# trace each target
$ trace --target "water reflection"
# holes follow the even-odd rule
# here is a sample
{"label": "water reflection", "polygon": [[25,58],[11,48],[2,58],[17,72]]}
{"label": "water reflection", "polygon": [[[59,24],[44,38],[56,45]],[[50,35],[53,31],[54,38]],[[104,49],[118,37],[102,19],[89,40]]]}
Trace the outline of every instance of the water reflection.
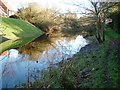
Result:
{"label": "water reflection", "polygon": [[[2,86],[7,88],[11,88],[22,83],[31,82],[39,78],[42,72],[42,70],[46,69],[50,66],[49,65],[58,63],[62,60],[66,60],[66,59],[71,57],[81,49],[81,47],[83,47],[88,44],[85,39],[81,36],[80,35],[76,37],[71,39],[67,38],[63,38],[63,37],[57,39],[53,39],[52,43],[50,43],[42,41],[42,44],[41,41],[37,42],[33,42],[29,47],[27,46],[20,48],[19,51],[23,53],[21,54],[19,54],[18,50],[13,49],[9,50],[10,53],[4,60],[0,61],[0,65],[2,62]],[[32,56],[33,58],[30,57]]]}

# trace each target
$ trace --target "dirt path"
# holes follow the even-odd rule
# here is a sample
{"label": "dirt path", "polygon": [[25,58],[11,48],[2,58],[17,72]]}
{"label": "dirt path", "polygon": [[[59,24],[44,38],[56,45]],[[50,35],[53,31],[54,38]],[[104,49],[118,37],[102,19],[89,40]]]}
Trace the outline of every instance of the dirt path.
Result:
{"label": "dirt path", "polygon": [[109,70],[108,70],[110,66],[109,65],[110,60],[109,62],[110,59],[112,59],[110,58],[114,56],[112,56],[113,52],[116,52],[116,56],[114,57],[117,57],[112,60],[115,60],[116,63],[118,63],[120,58],[120,54],[119,56],[120,52],[119,54],[120,48],[119,49],[120,42],[115,40],[111,40],[109,43],[109,45],[105,53],[106,53],[104,57],[103,64],[104,69],[103,67],[104,70],[103,70],[105,85],[105,87],[109,87],[112,86],[113,83],[109,74]]}
{"label": "dirt path", "polygon": [[103,64],[103,68],[104,66],[103,71],[104,77],[103,78],[105,83],[105,87],[107,87],[111,86],[111,82],[112,83],[110,79],[110,77],[108,73],[108,67],[109,69],[108,65],[109,61],[109,56],[110,58],[111,52],[111,51],[109,46],[106,52],[105,51],[106,55],[104,57]]}

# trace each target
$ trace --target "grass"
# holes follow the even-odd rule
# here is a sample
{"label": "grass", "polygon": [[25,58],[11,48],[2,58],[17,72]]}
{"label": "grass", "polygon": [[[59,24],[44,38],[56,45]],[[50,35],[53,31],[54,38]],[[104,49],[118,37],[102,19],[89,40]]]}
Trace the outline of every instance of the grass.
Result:
{"label": "grass", "polygon": [[[120,64],[119,57],[117,60],[116,56],[119,56],[119,52],[116,52],[117,48],[111,48],[110,42],[113,40],[119,40],[118,35],[120,35],[115,33],[115,31],[113,35],[112,32],[114,31],[109,31],[108,35],[107,33],[106,36],[106,41],[102,44],[96,44],[93,46],[86,49],[84,48],[82,53],[81,51],[75,55],[71,58],[66,61],[60,62],[58,67],[57,68],[53,66],[51,69],[49,68],[43,72],[41,79],[35,82],[30,85],[29,84],[24,86],[24,87],[35,88],[61,88],[65,89],[76,88],[119,88],[120,82],[119,76],[120,74],[119,69],[120,67],[119,62]],[[109,76],[110,81],[106,79],[106,76]],[[92,38],[95,42],[95,38],[94,37],[90,37],[91,40]],[[117,35],[117,39],[116,37]]]}
{"label": "grass", "polygon": [[105,33],[109,39],[119,40],[120,42],[120,34],[117,33],[110,28],[106,28],[108,29],[105,31]]}
{"label": "grass", "polygon": [[[119,84],[120,86],[120,77],[119,79],[120,71],[119,73],[120,65],[120,60],[119,62],[120,58],[120,56],[119,58],[120,54],[119,43],[116,47],[114,43],[113,45],[112,42],[111,43],[113,46],[112,51],[109,56],[108,68],[109,66],[108,70],[109,76],[110,74],[111,81],[115,83],[112,83],[114,88],[116,87],[120,87]],[[107,37],[109,42],[111,41],[116,42],[119,42],[120,44],[120,34],[116,33],[116,32],[109,28],[106,32]],[[117,47],[119,48],[116,48]]]}
{"label": "grass", "polygon": [[0,49],[0,53],[6,50],[13,48],[19,47],[30,42],[36,38],[43,34],[43,33],[42,31],[31,24],[22,20],[9,18],[4,18],[3,16],[1,26],[1,35],[3,39],[2,40],[0,44],[0,45],[2,48]]}

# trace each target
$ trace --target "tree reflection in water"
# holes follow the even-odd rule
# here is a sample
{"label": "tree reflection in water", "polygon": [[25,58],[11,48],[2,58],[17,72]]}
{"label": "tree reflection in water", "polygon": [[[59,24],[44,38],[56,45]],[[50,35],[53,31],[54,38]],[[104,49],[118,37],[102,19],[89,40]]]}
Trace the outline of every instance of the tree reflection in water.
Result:
{"label": "tree reflection in water", "polygon": [[[81,36],[79,34],[79,36],[71,38],[67,38],[63,37],[59,38],[53,38],[49,41],[47,40],[43,40],[31,42],[31,43],[19,48],[17,52],[19,51],[21,53],[17,55],[19,56],[17,57],[13,57],[15,58],[11,57],[15,55],[16,54],[12,55],[12,53],[9,58],[6,58],[6,60],[2,61],[3,65],[2,64],[3,70],[3,87],[6,87],[5,83],[6,85],[6,82],[9,88],[10,88],[23,83],[27,83],[28,82],[29,84],[34,81],[39,79],[41,76],[44,70],[47,69],[51,72],[53,66],[57,64],[58,63],[63,60],[67,60],[67,58],[71,58],[74,54],[78,52],[80,49],[81,48],[88,44],[85,39]],[[50,77],[52,77],[52,74],[50,74]]]}

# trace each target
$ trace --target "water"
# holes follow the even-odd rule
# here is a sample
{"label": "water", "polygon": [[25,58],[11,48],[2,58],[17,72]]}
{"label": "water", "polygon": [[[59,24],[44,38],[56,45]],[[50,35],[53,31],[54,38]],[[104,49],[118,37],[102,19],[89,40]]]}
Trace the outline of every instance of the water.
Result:
{"label": "water", "polygon": [[[16,85],[20,85],[23,83],[32,82],[40,78],[41,74],[43,70],[48,68],[50,64],[54,65],[58,63],[62,60],[66,60],[71,57],[75,54],[83,47],[88,44],[87,42],[82,36],[78,35],[78,36],[71,38],[72,39],[63,37],[55,39],[52,39],[52,42],[49,43],[44,41],[34,42],[30,45],[28,45],[19,49],[19,51],[14,49],[9,50],[10,54],[3,59],[5,60],[0,61],[0,66],[2,66],[2,70],[0,70],[0,71],[2,75],[2,87],[5,88],[12,88],[16,86]],[[0,57],[1,60],[4,57]],[[20,53],[21,51],[21,55]]]}

